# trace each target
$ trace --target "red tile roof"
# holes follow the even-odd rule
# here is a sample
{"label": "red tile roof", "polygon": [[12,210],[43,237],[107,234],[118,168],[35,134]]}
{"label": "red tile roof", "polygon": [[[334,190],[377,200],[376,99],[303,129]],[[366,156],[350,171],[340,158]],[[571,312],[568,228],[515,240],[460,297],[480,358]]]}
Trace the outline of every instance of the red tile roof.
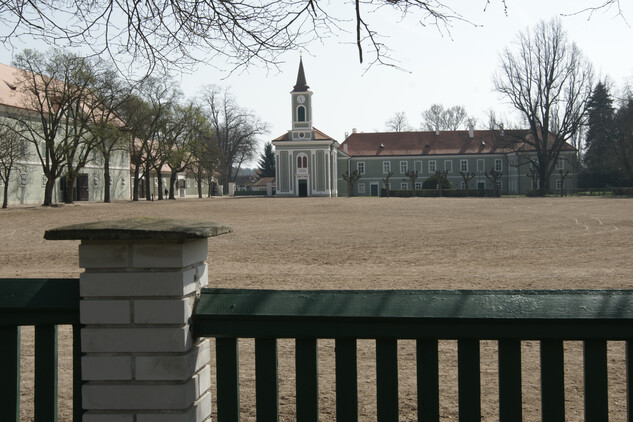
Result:
{"label": "red tile roof", "polygon": [[[317,128],[313,127],[312,129],[315,133],[315,140],[326,140],[335,141],[334,139],[317,129]],[[289,133],[287,132],[284,134],[272,140],[275,141],[291,141],[291,139],[289,139]],[[310,140],[305,140],[308,141]]]}
{"label": "red tile roof", "polygon": [[[341,144],[339,149],[351,156],[395,156],[418,155],[449,155],[508,153],[517,150],[517,141],[521,150],[532,150],[530,146],[519,141],[530,134],[527,130],[505,130],[503,137],[498,131],[484,130],[475,130],[472,139],[469,135],[469,131],[440,131],[437,136],[435,131],[415,132],[354,133]],[[566,144],[562,150],[575,150],[570,144]]]}

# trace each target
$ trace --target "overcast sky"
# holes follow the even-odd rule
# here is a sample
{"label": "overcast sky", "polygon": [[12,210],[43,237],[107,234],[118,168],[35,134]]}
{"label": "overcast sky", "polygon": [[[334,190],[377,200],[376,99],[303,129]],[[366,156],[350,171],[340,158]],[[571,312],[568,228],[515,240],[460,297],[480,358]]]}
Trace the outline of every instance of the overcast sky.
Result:
{"label": "overcast sky", "polygon": [[[388,35],[382,41],[391,48],[391,55],[405,71],[377,65],[369,69],[358,62],[358,53],[354,44],[355,35],[351,33],[310,45],[309,50],[302,53],[307,82],[313,92],[313,125],[340,142],[344,141],[346,133],[355,128],[360,132],[385,131],[385,122],[397,112],[405,112],[411,126],[417,129],[421,127],[421,112],[437,102],[446,106],[463,105],[469,114],[477,118],[480,127],[485,127],[487,110],[492,109],[511,120],[514,112],[492,89],[492,78],[499,66],[499,54],[506,46],[511,48],[518,32],[534,25],[540,21],[582,10],[585,6],[601,4],[603,0],[508,0],[507,16],[500,1],[493,1],[484,12],[486,0],[464,0],[456,11],[476,25],[455,21],[449,33],[430,26],[421,29],[414,20],[399,21],[398,17],[383,13],[365,16],[370,24],[383,35]],[[271,132],[260,140],[262,144],[286,132],[291,127],[290,106],[290,93],[296,80],[300,51],[288,51],[281,58],[280,72],[251,67],[247,72],[229,74],[202,65],[195,73],[177,76],[186,95],[194,97],[203,85],[214,84],[230,88],[240,106],[253,110],[262,120],[269,123]],[[589,18],[588,13],[560,18],[570,41],[574,41],[593,64],[599,78],[608,77],[619,87],[633,82],[633,9],[629,0],[621,0],[624,18],[618,16],[614,8],[596,12]],[[10,64],[11,52],[0,46],[0,62]],[[349,2],[342,3],[341,14],[353,12]]]}

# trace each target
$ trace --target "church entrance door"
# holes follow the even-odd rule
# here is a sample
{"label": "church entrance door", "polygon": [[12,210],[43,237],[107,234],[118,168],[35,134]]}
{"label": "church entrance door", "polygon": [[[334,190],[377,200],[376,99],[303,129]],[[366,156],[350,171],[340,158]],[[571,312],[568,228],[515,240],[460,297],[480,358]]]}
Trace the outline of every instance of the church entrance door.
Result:
{"label": "church entrance door", "polygon": [[308,187],[307,180],[305,179],[299,179],[298,182],[298,191],[299,197],[307,197],[308,195]]}

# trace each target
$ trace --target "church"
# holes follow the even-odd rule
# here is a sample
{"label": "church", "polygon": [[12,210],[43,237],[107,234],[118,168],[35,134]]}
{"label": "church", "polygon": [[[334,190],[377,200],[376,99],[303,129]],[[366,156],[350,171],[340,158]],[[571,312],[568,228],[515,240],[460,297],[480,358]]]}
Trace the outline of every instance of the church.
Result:
{"label": "church", "polygon": [[[341,144],[313,126],[312,92],[307,84],[303,63],[301,58],[296,83],[291,93],[292,126],[288,132],[272,141],[275,148],[276,194],[281,197],[297,197],[318,196],[325,197],[348,196],[350,187],[342,176],[357,171],[360,177],[353,187],[353,196],[379,196],[385,180],[388,176],[391,190],[420,190],[424,181],[438,172],[442,173],[456,190],[495,190],[504,195],[524,195],[536,188],[535,170],[531,167],[536,152],[527,144],[519,140],[530,137],[528,130],[482,130],[428,131],[363,133],[354,131]],[[570,192],[576,186],[578,151],[568,143],[563,146],[550,181],[551,190]],[[406,174],[417,170],[418,177],[413,181]],[[493,179],[487,177],[493,172],[498,175]]]}

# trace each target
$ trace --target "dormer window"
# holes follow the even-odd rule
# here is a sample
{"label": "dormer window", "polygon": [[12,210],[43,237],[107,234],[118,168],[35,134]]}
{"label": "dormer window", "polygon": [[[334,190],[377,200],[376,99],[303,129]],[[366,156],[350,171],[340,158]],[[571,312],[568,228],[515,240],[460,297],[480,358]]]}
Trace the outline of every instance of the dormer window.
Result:
{"label": "dormer window", "polygon": [[297,121],[301,122],[305,122],[306,120],[306,110],[304,106],[299,106],[297,109]]}

